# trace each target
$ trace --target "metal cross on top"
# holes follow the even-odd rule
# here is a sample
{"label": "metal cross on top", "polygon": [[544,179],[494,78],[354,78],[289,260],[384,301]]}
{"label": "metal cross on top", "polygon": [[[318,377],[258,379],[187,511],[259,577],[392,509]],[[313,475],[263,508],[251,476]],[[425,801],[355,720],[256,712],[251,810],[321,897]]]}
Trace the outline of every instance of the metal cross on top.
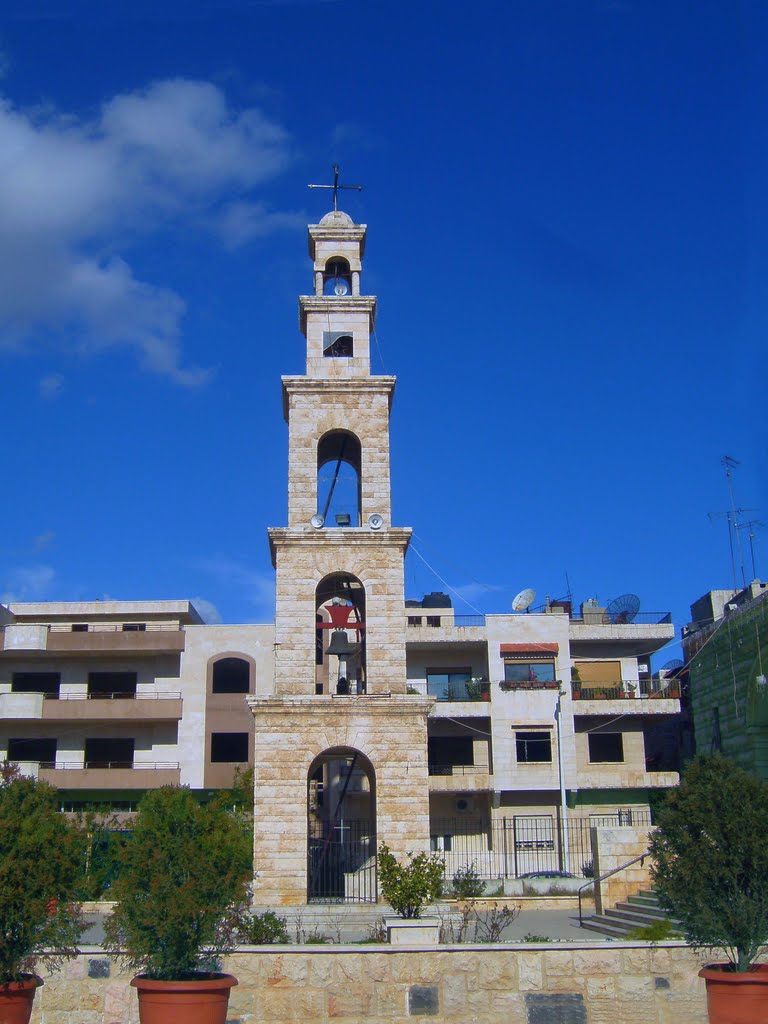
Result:
{"label": "metal cross on top", "polygon": [[362,191],[363,185],[345,185],[339,184],[339,169],[338,164],[333,164],[334,177],[334,181],[332,185],[316,184],[308,184],[309,189],[333,189],[333,205],[334,211],[337,211],[337,194],[339,189],[352,189]]}

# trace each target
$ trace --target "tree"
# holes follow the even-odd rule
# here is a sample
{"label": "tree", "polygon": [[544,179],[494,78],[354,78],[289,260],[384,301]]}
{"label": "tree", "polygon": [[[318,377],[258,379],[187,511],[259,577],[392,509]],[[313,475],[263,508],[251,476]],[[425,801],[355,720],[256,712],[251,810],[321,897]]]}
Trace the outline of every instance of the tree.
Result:
{"label": "tree", "polygon": [[657,818],[659,826],[651,840],[650,848],[654,863],[650,869],[661,906],[682,923],[686,939],[693,947],[723,947],[736,972],[745,972],[768,940],[768,843],[765,836],[768,819],[768,785],[720,755],[698,757],[688,767],[678,788],[671,791]]}
{"label": "tree", "polygon": [[73,897],[82,880],[85,848],[84,837],[58,810],[58,791],[48,784],[20,775],[17,766],[4,762],[0,768],[0,984],[21,980],[40,961],[53,970],[64,960],[77,954],[77,944],[83,924],[79,905]]}
{"label": "tree", "polygon": [[430,856],[424,853],[415,855],[408,853],[409,862],[405,866],[399,863],[383,841],[379,847],[378,866],[379,882],[382,894],[386,900],[400,917],[407,919],[415,919],[420,917],[424,907],[441,896],[445,863],[436,853]]}

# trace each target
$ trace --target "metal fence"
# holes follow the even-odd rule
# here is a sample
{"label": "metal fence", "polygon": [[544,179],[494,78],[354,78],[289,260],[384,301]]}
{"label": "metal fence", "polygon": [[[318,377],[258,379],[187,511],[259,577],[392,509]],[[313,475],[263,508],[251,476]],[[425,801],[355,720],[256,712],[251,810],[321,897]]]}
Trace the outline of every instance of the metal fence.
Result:
{"label": "metal fence", "polygon": [[512,815],[491,820],[477,817],[432,819],[430,827],[432,848],[444,857],[446,864],[446,876],[449,880],[457,869],[471,864],[483,879],[519,878],[544,872],[568,872],[579,877],[590,877],[592,866],[590,827],[616,827],[622,825],[651,826],[650,812],[627,808],[605,816],[569,817],[564,824],[557,815]]}
{"label": "metal fence", "polygon": [[311,823],[308,848],[308,902],[375,903],[377,899],[375,822],[361,819],[355,820],[340,819],[334,822],[316,820]]}

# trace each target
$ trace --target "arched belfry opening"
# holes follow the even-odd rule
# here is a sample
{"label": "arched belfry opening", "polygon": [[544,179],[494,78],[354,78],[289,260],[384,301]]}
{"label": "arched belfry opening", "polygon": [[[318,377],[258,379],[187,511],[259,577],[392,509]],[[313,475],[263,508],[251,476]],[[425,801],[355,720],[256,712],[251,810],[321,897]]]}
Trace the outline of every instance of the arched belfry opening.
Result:
{"label": "arched belfry opening", "polygon": [[328,260],[323,271],[323,295],[333,297],[342,297],[350,295],[352,290],[352,279],[349,261],[342,257],[337,256]]}
{"label": "arched belfry opening", "polygon": [[316,587],[316,694],[358,695],[366,693],[365,619],[365,588],[357,577],[343,573],[334,573],[324,578]]}
{"label": "arched belfry opening", "polygon": [[322,516],[326,527],[347,526],[357,527],[361,525],[361,446],[357,435],[345,430],[334,430],[327,433],[320,439],[317,449],[317,513]]}
{"label": "arched belfry opening", "polygon": [[375,772],[369,759],[357,749],[344,747],[328,748],[311,763],[307,779],[307,854],[308,902],[376,902],[376,813]]}

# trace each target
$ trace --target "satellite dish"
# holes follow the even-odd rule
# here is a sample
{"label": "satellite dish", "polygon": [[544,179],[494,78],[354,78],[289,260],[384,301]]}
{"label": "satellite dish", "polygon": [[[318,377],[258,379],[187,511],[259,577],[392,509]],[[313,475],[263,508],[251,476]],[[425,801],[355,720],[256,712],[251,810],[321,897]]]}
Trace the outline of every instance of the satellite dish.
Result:
{"label": "satellite dish", "polygon": [[312,516],[310,522],[313,528],[317,529],[321,529],[324,525],[324,518],[321,514],[317,514]]}
{"label": "satellite dish", "polygon": [[613,624],[623,624],[630,623],[634,620],[640,609],[641,602],[639,597],[634,594],[624,594],[609,602],[606,608],[606,612],[609,622]]}
{"label": "satellite dish", "polygon": [[535,599],[536,595],[535,589],[527,588],[517,594],[512,603],[512,610],[516,612],[526,611],[531,605]]}
{"label": "satellite dish", "polygon": [[674,672],[684,667],[684,661],[680,659],[671,659],[662,666],[662,671],[669,672]]}

